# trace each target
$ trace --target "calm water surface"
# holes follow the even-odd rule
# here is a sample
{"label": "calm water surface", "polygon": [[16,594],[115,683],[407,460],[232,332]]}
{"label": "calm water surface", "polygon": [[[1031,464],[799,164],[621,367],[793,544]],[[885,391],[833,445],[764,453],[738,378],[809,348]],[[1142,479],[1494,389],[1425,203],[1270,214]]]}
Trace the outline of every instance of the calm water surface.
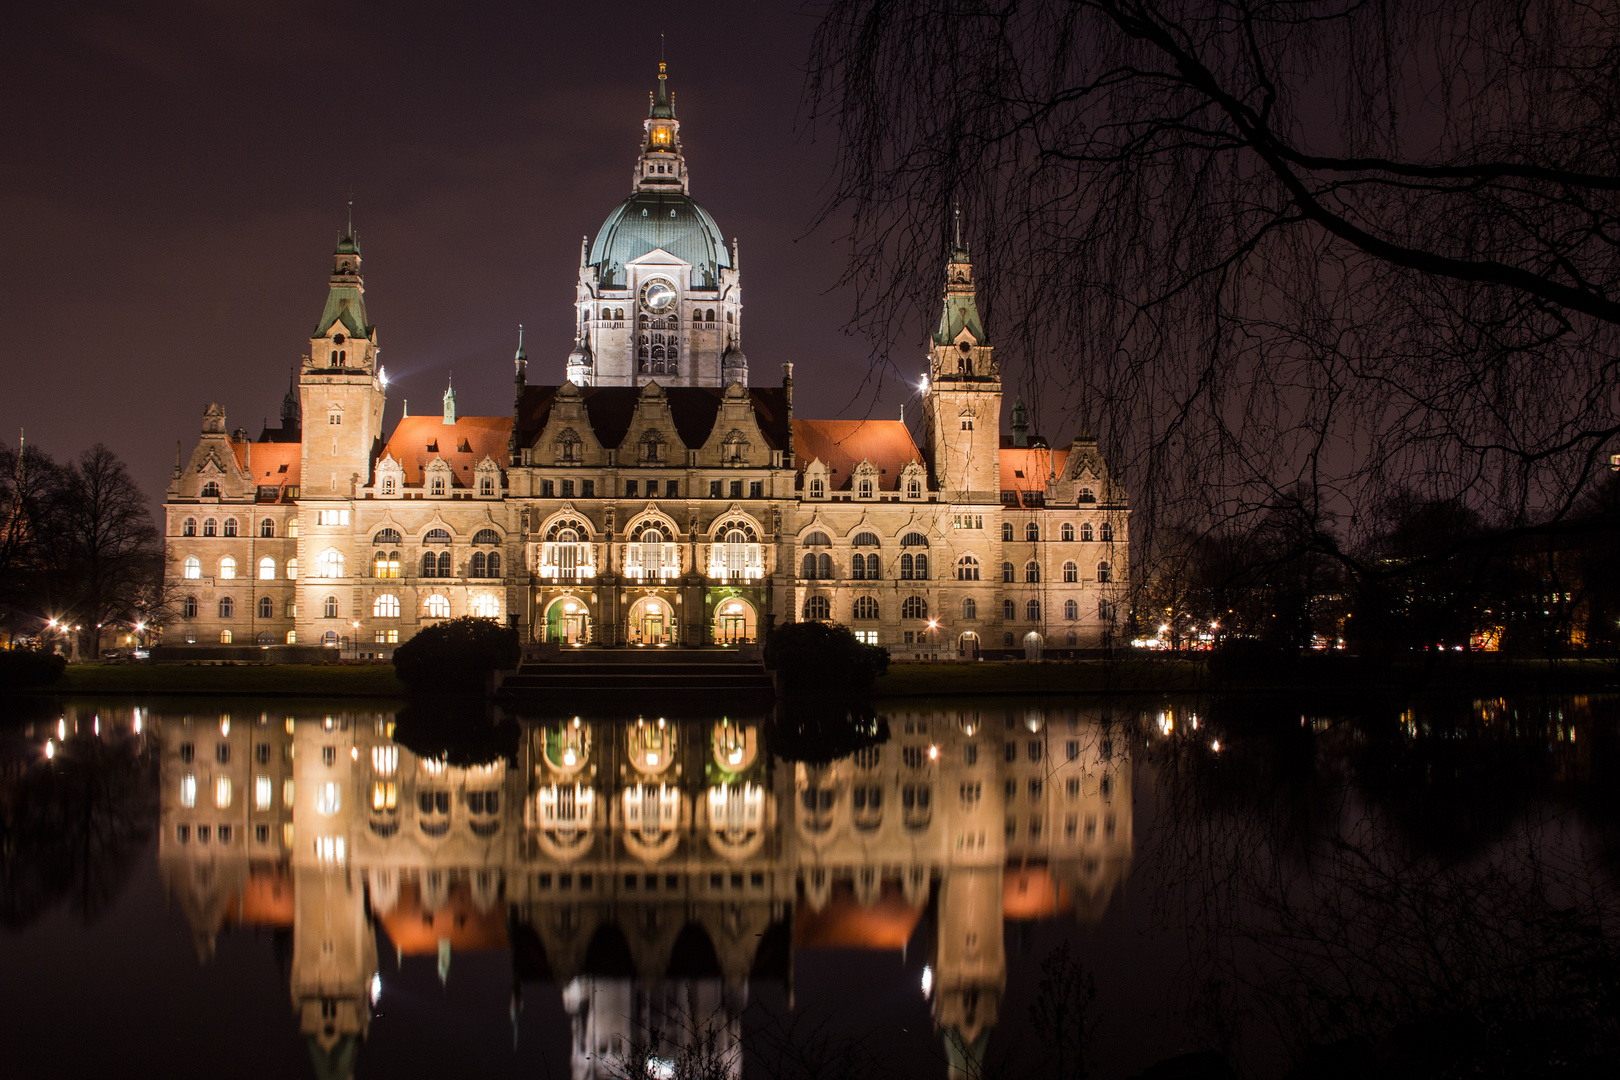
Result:
{"label": "calm water surface", "polygon": [[761,716],[529,715],[504,724],[505,754],[483,764],[417,736],[422,717],[349,702],[102,700],[45,704],[0,726],[0,1004],[8,1075],[320,1076],[842,1076],[1059,1075],[1131,1076],[1173,1054],[1217,1050],[1250,1076],[1279,1076],[1311,1055],[1453,1053],[1461,1046],[1574,1060],[1613,1051],[1616,702],[1601,699],[1457,700],[1385,708],[1246,701],[973,702],[885,711],[886,741],[824,766],[773,758]]}

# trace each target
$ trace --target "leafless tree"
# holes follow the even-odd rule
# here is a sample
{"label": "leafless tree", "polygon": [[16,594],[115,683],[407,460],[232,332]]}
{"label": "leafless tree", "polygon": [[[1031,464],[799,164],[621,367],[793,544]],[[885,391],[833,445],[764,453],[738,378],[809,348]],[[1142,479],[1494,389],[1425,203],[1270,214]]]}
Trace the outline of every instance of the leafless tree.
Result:
{"label": "leafless tree", "polygon": [[807,94],[810,122],[836,130],[838,170],[821,220],[847,226],[857,326],[889,344],[929,324],[954,204],[969,224],[992,335],[1022,366],[1021,387],[1047,421],[1097,429],[1134,498],[1133,555],[1140,568],[1166,526],[1210,528],[1283,509],[1298,519],[1297,539],[1368,577],[1386,569],[1358,558],[1367,507],[1396,487],[1473,506],[1493,527],[1531,531],[1562,518],[1603,470],[1620,428],[1617,113],[1620,9],[1604,4],[1520,0],[828,0],[812,49]]}

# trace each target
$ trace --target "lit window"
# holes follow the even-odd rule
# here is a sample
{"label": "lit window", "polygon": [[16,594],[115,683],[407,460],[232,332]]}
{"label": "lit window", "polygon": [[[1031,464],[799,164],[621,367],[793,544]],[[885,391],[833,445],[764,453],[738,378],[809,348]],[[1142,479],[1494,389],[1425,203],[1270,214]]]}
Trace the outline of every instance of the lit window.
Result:
{"label": "lit window", "polygon": [[471,614],[475,617],[490,619],[498,619],[500,615],[500,603],[496,597],[488,594],[481,594],[473,599],[471,607]]}
{"label": "lit window", "polygon": [[315,808],[318,813],[324,816],[330,816],[338,811],[341,805],[341,785],[335,781],[327,781],[320,785],[317,791],[315,803]]}
{"label": "lit window", "polygon": [[325,598],[323,605],[323,617],[330,619],[339,617],[339,607],[337,598],[334,596],[329,596]]}
{"label": "lit window", "polygon": [[221,579],[234,579],[236,575],[236,563],[233,557],[227,556],[220,559],[219,570],[219,575]]}
{"label": "lit window", "polygon": [[184,564],[184,577],[187,579],[196,579],[200,578],[200,560],[194,556],[186,557]]}
{"label": "lit window", "polygon": [[273,558],[269,557],[265,557],[260,560],[259,565],[258,577],[262,580],[273,580],[275,577],[275,562]]}
{"label": "lit window", "polygon": [[191,808],[195,806],[197,786],[197,777],[193,774],[188,774],[181,779],[180,788],[180,805],[185,808]]}
{"label": "lit window", "polygon": [[298,562],[296,558],[289,558],[286,564],[286,577],[290,580],[297,580]]}
{"label": "lit window", "polygon": [[427,598],[425,604],[425,614],[431,618],[450,618],[450,603],[446,597],[439,595],[434,595]]}
{"label": "lit window", "polygon": [[233,633],[229,630],[221,630],[219,637],[220,644],[231,644],[233,640]]}
{"label": "lit window", "polygon": [[342,554],[336,550],[328,548],[317,557],[318,577],[329,578],[341,578],[344,573],[344,559]]}
{"label": "lit window", "polygon": [[254,804],[255,810],[266,810],[270,808],[273,795],[273,785],[270,777],[262,775],[255,777]]}
{"label": "lit window", "polygon": [[216,807],[220,809],[230,808],[232,796],[232,783],[230,777],[220,777],[216,780],[215,791],[215,797]]}
{"label": "lit window", "polygon": [[371,754],[374,772],[380,776],[389,776],[394,774],[397,769],[399,758],[399,750],[397,746],[387,745],[378,745],[373,747]]}
{"label": "lit window", "polygon": [[373,606],[373,617],[388,618],[398,618],[400,613],[400,605],[399,600],[395,595],[385,594],[375,598]]}

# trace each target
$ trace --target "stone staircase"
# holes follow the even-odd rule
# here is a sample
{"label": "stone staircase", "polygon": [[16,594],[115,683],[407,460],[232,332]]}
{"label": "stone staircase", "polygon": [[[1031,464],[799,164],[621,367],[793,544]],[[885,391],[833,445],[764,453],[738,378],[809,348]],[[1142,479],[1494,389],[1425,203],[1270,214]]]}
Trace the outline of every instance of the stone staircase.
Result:
{"label": "stone staircase", "polygon": [[527,649],[518,669],[501,677],[495,689],[499,697],[519,699],[608,695],[673,694],[775,697],[772,678],[764,666],[759,646],[729,647],[541,647]]}

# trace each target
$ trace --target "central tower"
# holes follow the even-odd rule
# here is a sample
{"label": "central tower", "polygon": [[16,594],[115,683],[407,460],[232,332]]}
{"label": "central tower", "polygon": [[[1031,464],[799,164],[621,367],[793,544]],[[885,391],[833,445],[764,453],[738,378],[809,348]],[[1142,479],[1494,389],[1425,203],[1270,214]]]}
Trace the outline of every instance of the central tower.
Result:
{"label": "central tower", "polygon": [[631,195],[608,216],[594,240],[582,244],[576,300],[576,343],[567,363],[567,379],[577,385],[626,386],[655,381],[664,386],[723,386],[747,381],[747,362],[741,346],[740,276],[735,241],[729,251],[714,219],[693,201],[665,66],[661,62],[656,91],[652,93]]}

